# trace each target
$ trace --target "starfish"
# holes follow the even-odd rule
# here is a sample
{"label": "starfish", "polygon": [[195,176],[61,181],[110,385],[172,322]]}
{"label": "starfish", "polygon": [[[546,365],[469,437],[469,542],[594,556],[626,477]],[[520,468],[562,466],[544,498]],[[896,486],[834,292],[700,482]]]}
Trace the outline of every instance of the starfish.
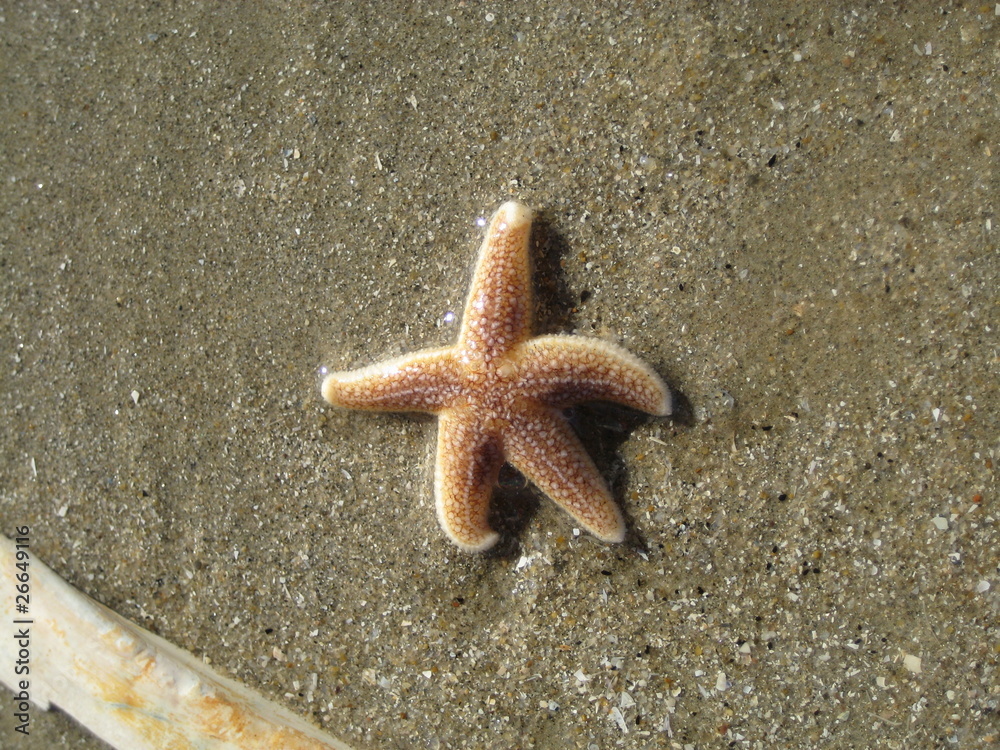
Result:
{"label": "starfish", "polygon": [[659,416],[671,413],[671,392],[652,369],[624,349],[601,340],[574,335],[531,336],[532,291],[529,252],[532,210],[514,200],[501,205],[490,221],[478,257],[457,343],[452,347],[423,350],[354,371],[330,373],[322,382],[322,395],[330,404],[351,409],[429,412],[439,417],[434,486],[436,511],[442,529],[459,548],[471,552],[488,550],[500,538],[487,523],[491,494],[504,461],[509,462],[593,535],[606,542],[622,542],[626,533],[622,514],[596,467],[561,411],[581,401],[598,400],[614,402]]}

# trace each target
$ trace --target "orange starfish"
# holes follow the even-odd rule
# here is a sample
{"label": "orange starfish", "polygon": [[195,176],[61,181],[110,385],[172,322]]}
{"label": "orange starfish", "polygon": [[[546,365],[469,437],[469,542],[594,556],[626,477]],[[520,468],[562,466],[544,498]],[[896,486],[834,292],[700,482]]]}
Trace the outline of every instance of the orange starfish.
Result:
{"label": "orange starfish", "polygon": [[532,301],[529,254],[532,211],[514,200],[502,205],[491,219],[478,258],[457,344],[452,347],[421,351],[354,371],[329,374],[322,383],[322,396],[333,405],[357,409],[431,412],[439,416],[435,477],[435,498],[439,523],[453,542],[466,551],[484,551],[495,544],[499,535],[490,528],[487,518],[492,490],[505,459],[597,537],[608,542],[622,542],[625,532],[623,517],[603,479],[560,410],[581,401],[608,400],[660,416],[671,413],[671,397],[668,388],[653,370],[623,348],[600,340],[572,335],[530,336]]}

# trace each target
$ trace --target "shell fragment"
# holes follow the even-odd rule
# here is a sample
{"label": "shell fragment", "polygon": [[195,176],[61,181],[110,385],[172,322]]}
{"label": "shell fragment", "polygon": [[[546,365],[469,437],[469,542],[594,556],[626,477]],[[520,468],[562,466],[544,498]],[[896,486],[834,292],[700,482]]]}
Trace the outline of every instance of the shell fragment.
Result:
{"label": "shell fragment", "polygon": [[[68,585],[38,559],[18,551],[13,541],[0,534],[0,617],[24,633],[23,647],[16,638],[0,638],[0,680],[15,693],[15,706],[25,703],[24,697],[44,711],[54,704],[115,748],[234,748],[279,748],[291,750],[351,750],[346,744],[323,733],[307,721],[240,684],[215,672],[189,653],[129,621]],[[30,604],[15,613],[17,574],[26,574],[30,587]],[[23,651],[30,657],[30,673],[18,675],[13,667]]]}

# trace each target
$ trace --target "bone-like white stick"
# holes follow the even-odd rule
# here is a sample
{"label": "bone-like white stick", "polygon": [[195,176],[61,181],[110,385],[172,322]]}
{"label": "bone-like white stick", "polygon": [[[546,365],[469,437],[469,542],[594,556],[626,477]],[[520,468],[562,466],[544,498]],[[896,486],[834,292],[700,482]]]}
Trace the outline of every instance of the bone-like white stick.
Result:
{"label": "bone-like white stick", "polygon": [[[222,676],[185,651],[129,621],[68,585],[32,554],[18,559],[15,542],[0,534],[0,627],[5,634],[0,640],[0,680],[15,693],[14,712],[31,713],[23,697],[44,711],[53,703],[107,743],[122,749],[198,748],[225,749],[269,748],[293,750],[351,750],[346,744],[329,736],[298,716],[232,680]],[[18,574],[27,572],[29,599],[26,613],[17,612]],[[27,666],[30,671],[17,675],[17,666]],[[16,567],[19,562],[27,562],[26,571]],[[4,700],[5,710],[10,710],[10,700]]]}

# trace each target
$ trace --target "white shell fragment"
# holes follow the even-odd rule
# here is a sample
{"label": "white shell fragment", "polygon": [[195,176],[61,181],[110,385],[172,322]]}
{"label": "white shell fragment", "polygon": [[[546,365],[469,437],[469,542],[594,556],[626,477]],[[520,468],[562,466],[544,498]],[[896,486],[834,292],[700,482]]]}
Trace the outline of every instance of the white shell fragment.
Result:
{"label": "white shell fragment", "polygon": [[[30,674],[16,675],[13,668],[21,646],[16,638],[0,638],[0,680],[15,693],[15,707],[24,700],[19,694],[27,693],[34,706],[46,711],[54,704],[114,748],[157,748],[279,748],[291,750],[351,750],[347,745],[327,735],[302,718],[232,680],[219,675],[189,653],[129,621],[74,589],[33,556],[27,557],[27,570],[16,568],[16,547],[10,539],[0,535],[0,587],[4,591],[2,616],[8,627],[24,629],[30,661]],[[27,612],[14,613],[15,575],[28,573],[31,600]]]}

